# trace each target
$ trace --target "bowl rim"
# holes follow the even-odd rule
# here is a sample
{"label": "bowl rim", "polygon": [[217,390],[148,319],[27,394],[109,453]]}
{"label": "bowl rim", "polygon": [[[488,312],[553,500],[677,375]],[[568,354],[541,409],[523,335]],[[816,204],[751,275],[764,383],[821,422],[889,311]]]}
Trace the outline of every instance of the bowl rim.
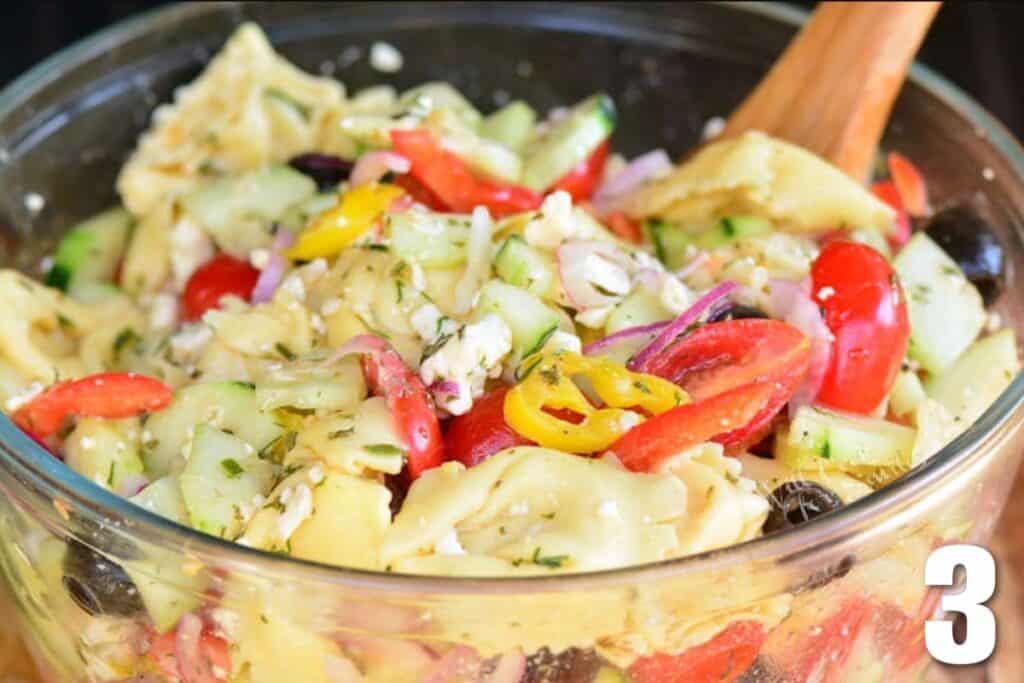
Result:
{"label": "bowl rim", "polygon": [[[275,554],[204,534],[139,507],[71,470],[19,429],[0,412],[0,462],[4,468],[28,480],[54,501],[67,501],[103,518],[107,523],[160,542],[169,540],[184,552],[216,559],[217,565],[248,573],[258,568],[262,575],[377,592],[450,595],[495,594],[531,594],[616,587],[626,582],[659,581],[765,559],[806,556],[851,539],[870,521],[872,530],[883,532],[901,523],[899,512],[928,490],[947,482],[985,456],[986,448],[1024,400],[1024,372],[1020,372],[978,421],[921,466],[888,486],[829,514],[793,529],[711,551],[644,564],[590,572],[522,577],[468,577],[402,574],[346,568]],[[87,61],[132,38],[152,30],[153,26],[245,5],[241,1],[173,5],[152,9],[119,21],[55,53],[0,90],[0,121],[32,94],[59,78],[67,66]],[[929,96],[951,107],[990,141],[1017,176],[1017,183],[1024,184],[1024,149],[1002,123],[951,82],[918,62],[911,66],[909,79]],[[801,24],[809,13],[786,4],[725,1],[712,3],[793,26]]]}

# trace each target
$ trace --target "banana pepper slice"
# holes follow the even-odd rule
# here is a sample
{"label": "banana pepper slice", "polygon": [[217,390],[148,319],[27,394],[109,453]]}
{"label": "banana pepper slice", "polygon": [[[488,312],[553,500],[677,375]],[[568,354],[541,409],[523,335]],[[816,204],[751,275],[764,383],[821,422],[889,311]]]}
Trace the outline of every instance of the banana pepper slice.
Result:
{"label": "banana pepper slice", "polygon": [[285,253],[291,259],[304,260],[335,255],[369,230],[373,224],[404,191],[395,185],[380,183],[369,183],[355,187],[341,196],[337,205],[322,214],[303,231],[296,244]]}
{"label": "banana pepper slice", "polygon": [[[626,409],[635,407],[655,416],[690,400],[685,392],[675,384],[653,375],[631,372],[622,365],[608,359],[588,357],[569,352],[543,353],[539,358],[526,361],[526,377],[508,392],[503,407],[505,420],[512,429],[543,447],[579,454],[598,452],[608,447],[627,431],[644,419],[640,413]],[[588,381],[605,406],[595,407],[577,385],[577,380]],[[567,410],[582,416],[582,422],[575,424],[545,411]]]}

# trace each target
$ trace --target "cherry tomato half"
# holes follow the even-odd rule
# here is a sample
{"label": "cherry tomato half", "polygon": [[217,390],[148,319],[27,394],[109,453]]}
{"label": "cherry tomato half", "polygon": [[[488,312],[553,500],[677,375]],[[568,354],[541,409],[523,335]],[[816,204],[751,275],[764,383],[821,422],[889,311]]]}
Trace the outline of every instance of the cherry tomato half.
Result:
{"label": "cherry tomato half", "polygon": [[422,184],[409,174],[403,174],[395,177],[393,183],[404,190],[415,201],[434,211],[445,212],[450,210],[446,204],[429,189]]}
{"label": "cherry tomato half", "polygon": [[666,378],[680,385],[696,403],[751,382],[765,382],[773,387],[772,396],[748,423],[736,424],[732,431],[718,430],[714,438],[731,452],[759,442],[770,428],[772,420],[798,388],[807,371],[810,359],[810,342],[797,328],[780,321],[765,319],[740,319],[704,325],[652,358],[636,370]]}
{"label": "cherry tomato half", "polygon": [[896,275],[884,257],[869,246],[849,241],[832,241],[824,247],[811,268],[812,298],[822,309],[826,325],[835,337],[831,364],[826,372],[817,400],[836,409],[865,414],[874,411],[892,387],[906,352],[910,334],[910,325],[905,301]]}
{"label": "cherry tomato half", "polygon": [[259,277],[259,271],[246,262],[235,258],[222,252],[203,265],[194,272],[188,281],[182,296],[183,319],[187,321],[197,321],[208,310],[218,308],[222,297],[229,295],[234,295],[248,301]]}
{"label": "cherry tomato half", "polygon": [[570,194],[575,204],[588,199],[592,196],[602,178],[610,147],[610,140],[605,140],[590,155],[571,170],[550,188],[550,192],[561,190]]}
{"label": "cherry tomato half", "polygon": [[505,449],[533,443],[520,435],[505,422],[503,409],[505,396],[511,387],[502,387],[489,392],[475,401],[471,409],[462,415],[453,417],[448,424],[445,436],[446,460],[457,460],[467,467],[475,466],[492,455]]}
{"label": "cherry tomato half", "polygon": [[631,243],[638,244],[643,241],[643,235],[641,224],[637,221],[623,212],[619,211],[608,214],[604,219],[606,226],[615,234],[621,238]]}
{"label": "cherry tomato half", "polygon": [[708,641],[676,655],[657,654],[641,658],[632,664],[628,672],[632,681],[639,683],[732,683],[740,678],[753,664],[765,641],[767,634],[762,624],[755,621],[736,621]]}
{"label": "cherry tomato half", "polygon": [[910,238],[912,229],[909,216],[903,205],[900,195],[893,181],[888,180],[875,182],[871,187],[871,192],[896,212],[895,227],[893,234],[885,236],[891,247],[898,249],[904,245]]}

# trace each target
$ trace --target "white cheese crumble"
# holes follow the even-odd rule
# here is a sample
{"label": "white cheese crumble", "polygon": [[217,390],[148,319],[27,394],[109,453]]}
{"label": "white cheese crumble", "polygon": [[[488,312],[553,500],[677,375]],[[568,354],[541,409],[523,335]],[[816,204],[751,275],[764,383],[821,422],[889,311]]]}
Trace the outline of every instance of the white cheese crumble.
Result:
{"label": "white cheese crumble", "polygon": [[264,270],[267,266],[270,260],[271,254],[269,250],[264,248],[259,248],[251,251],[249,255],[249,263],[255,268],[259,270]]}
{"label": "white cheese crumble", "polygon": [[457,328],[456,322],[445,316],[438,307],[431,303],[427,303],[417,308],[410,316],[410,324],[423,341],[431,343],[442,336],[454,334]]}
{"label": "white cheese crumble", "polygon": [[545,198],[540,208],[539,215],[528,222],[524,231],[524,237],[529,245],[548,250],[555,250],[564,241],[577,235],[578,227],[572,213],[572,198],[567,192],[560,190]]}
{"label": "white cheese crumble", "polygon": [[308,471],[308,478],[314,486],[321,484],[324,480],[326,476],[323,469],[320,465],[313,465]]}
{"label": "white cheese crumble", "polygon": [[391,44],[379,41],[371,44],[369,60],[371,65],[375,70],[386,73],[396,73],[402,69],[404,60],[401,52]]}
{"label": "white cheese crumble", "polygon": [[508,514],[513,517],[520,516],[525,516],[529,514],[529,503],[522,501],[512,504],[508,509]]}
{"label": "white cheese crumble", "polygon": [[640,423],[640,417],[635,413],[631,411],[625,411],[619,420],[619,424],[625,433]]}
{"label": "white cheese crumble", "polygon": [[304,302],[306,294],[305,285],[300,273],[295,272],[284,279],[280,286],[280,290],[284,291],[291,295],[293,299],[298,302]]}
{"label": "white cheese crumble", "polygon": [[985,167],[982,171],[982,176],[986,181],[990,181],[994,180],[995,176],[994,170],[989,167]]}
{"label": "white cheese crumble", "polygon": [[489,313],[478,322],[464,326],[459,333],[453,336],[439,349],[422,363],[419,374],[428,387],[439,380],[453,382],[459,387],[454,396],[443,392],[435,392],[435,400],[451,414],[459,415],[468,411],[474,399],[483,394],[486,380],[501,375],[501,360],[511,351],[511,333],[507,325],[497,314]]}
{"label": "white cheese crumble", "polygon": [[14,412],[37,396],[43,391],[44,387],[40,382],[37,381],[32,383],[22,391],[12,395],[7,400],[4,405],[6,412],[12,413]]}
{"label": "white cheese crumble", "polygon": [[435,544],[435,552],[441,555],[447,555],[451,556],[466,555],[466,551],[460,544],[456,531],[452,529]]}
{"label": "white cheese crumble", "polygon": [[170,337],[169,344],[174,358],[180,362],[184,360],[193,358],[199,354],[213,337],[213,330],[204,323],[185,323],[179,331]]}
{"label": "white cheese crumble", "polygon": [[282,542],[287,541],[303,522],[312,515],[313,507],[313,497],[310,488],[305,484],[299,484],[292,488],[286,488],[279,497],[280,502],[285,506],[285,510],[281,513],[277,521],[278,536]]}
{"label": "white cheese crumble", "polygon": [[323,316],[330,316],[339,311],[341,307],[341,301],[337,298],[330,298],[323,302],[320,311]]}
{"label": "white cheese crumble", "polygon": [[560,330],[555,330],[545,343],[544,350],[551,353],[562,351],[566,351],[574,353],[582,353],[582,342],[580,338],[573,333]]}
{"label": "white cheese crumble", "polygon": [[680,314],[689,308],[694,303],[694,296],[690,289],[679,279],[675,276],[667,273],[662,279],[659,295],[659,300],[665,308],[676,315]]}
{"label": "white cheese crumble", "polygon": [[819,301],[826,301],[830,298],[835,295],[835,289],[830,286],[826,286],[819,289],[817,297]]}
{"label": "white cheese crumble", "polygon": [[412,285],[418,290],[423,292],[426,288],[426,278],[422,266],[415,262],[409,262]]}
{"label": "white cheese crumble", "polygon": [[599,328],[604,326],[615,308],[614,304],[609,306],[597,307],[581,311],[575,316],[575,320],[582,325],[594,329]]}
{"label": "white cheese crumble", "polygon": [[192,274],[202,265],[207,262],[214,256],[215,250],[212,240],[206,234],[199,225],[188,218],[184,217],[175,223],[170,232],[170,243],[169,247],[175,291],[182,291]]}
{"label": "white cheese crumble", "polygon": [[208,610],[207,614],[214,627],[213,630],[214,634],[231,642],[237,641],[240,623],[240,617],[238,613],[223,607],[213,607]]}
{"label": "white cheese crumble", "polygon": [[91,437],[86,436],[81,438],[80,445],[83,450],[89,450],[95,447],[96,441]]}
{"label": "white cheese crumble", "polygon": [[150,327],[155,330],[166,330],[175,326],[178,316],[178,298],[172,294],[166,293],[161,293],[154,296],[150,307],[149,322]]}

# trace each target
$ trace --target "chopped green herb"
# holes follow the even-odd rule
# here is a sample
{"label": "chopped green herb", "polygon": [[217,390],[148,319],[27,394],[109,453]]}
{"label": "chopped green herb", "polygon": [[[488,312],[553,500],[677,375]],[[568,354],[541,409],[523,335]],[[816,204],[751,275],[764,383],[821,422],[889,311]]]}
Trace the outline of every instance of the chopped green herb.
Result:
{"label": "chopped green herb", "polygon": [[116,461],[112,461],[109,470],[107,478],[107,486],[113,486],[116,468]]}
{"label": "chopped green herb", "polygon": [[643,381],[638,380],[633,382],[633,386],[642,393],[647,394],[652,394],[651,390]]}
{"label": "chopped green herb", "polygon": [[237,381],[233,381],[232,384],[241,388],[251,391],[255,390],[256,386],[253,382]]}
{"label": "chopped green herb", "polygon": [[557,366],[553,365],[548,365],[540,369],[540,374],[546,383],[552,386],[558,385],[561,381],[561,377]]}
{"label": "chopped green herb", "polygon": [[821,457],[825,459],[831,459],[831,446],[829,441],[825,441],[825,442],[821,448]]}
{"label": "chopped green herb", "polygon": [[289,349],[284,343],[278,342],[275,346],[275,348],[280,355],[289,361],[293,361],[297,358],[296,354]]}
{"label": "chopped green herb", "polygon": [[548,513],[542,514],[542,517],[546,519],[551,520],[555,518],[556,514],[555,512],[552,512]]}
{"label": "chopped green herb", "polygon": [[538,357],[535,361],[530,364],[523,373],[516,378],[520,381],[523,381],[542,363],[543,359],[542,357]]}
{"label": "chopped green herb", "polygon": [[115,356],[120,354],[127,345],[134,344],[138,349],[138,345],[143,339],[131,328],[124,328],[117,335],[113,343],[113,351]]}
{"label": "chopped green herb", "polygon": [[235,459],[228,458],[221,461],[220,464],[221,468],[227,476],[228,478],[233,479],[237,478],[243,474],[244,470],[240,464]]}
{"label": "chopped green herb", "polygon": [[448,334],[441,334],[432,342],[424,347],[423,354],[423,358],[424,360],[430,357],[436,353],[450,340],[452,335]]}
{"label": "chopped green herb", "polygon": [[369,444],[363,446],[363,449],[371,454],[385,456],[405,456],[405,450],[390,444]]}
{"label": "chopped green herb", "polygon": [[559,568],[563,566],[563,564],[569,560],[569,555],[563,555],[545,556],[541,555],[541,548],[538,546],[535,550],[531,558],[532,563],[551,568]]}
{"label": "chopped green herb", "polygon": [[275,498],[275,499],[269,502],[263,506],[263,509],[272,509],[277,511],[283,513],[286,509],[284,505],[280,500]]}
{"label": "chopped green herb", "polygon": [[56,319],[59,327],[65,331],[73,330],[75,327],[74,323],[68,318],[62,314],[58,312],[56,315]]}
{"label": "chopped green herb", "polygon": [[375,328],[364,318],[360,315],[356,314],[357,319],[366,327],[369,332],[386,340],[390,340],[390,335],[389,335],[381,330]]}
{"label": "chopped green herb", "polygon": [[403,299],[404,290],[405,284],[403,280],[397,279],[395,280],[396,294],[396,303],[401,303]]}
{"label": "chopped green herb", "polygon": [[354,427],[348,427],[333,431],[327,434],[328,439],[335,439],[347,437],[351,436],[354,432]]}
{"label": "chopped green herb", "polygon": [[385,253],[389,252],[389,248],[387,245],[381,244],[372,243],[364,245],[364,248],[371,251],[383,252]]}
{"label": "chopped green herb", "polygon": [[269,620],[266,616],[265,614],[260,614],[260,620],[265,624],[269,624]]}

